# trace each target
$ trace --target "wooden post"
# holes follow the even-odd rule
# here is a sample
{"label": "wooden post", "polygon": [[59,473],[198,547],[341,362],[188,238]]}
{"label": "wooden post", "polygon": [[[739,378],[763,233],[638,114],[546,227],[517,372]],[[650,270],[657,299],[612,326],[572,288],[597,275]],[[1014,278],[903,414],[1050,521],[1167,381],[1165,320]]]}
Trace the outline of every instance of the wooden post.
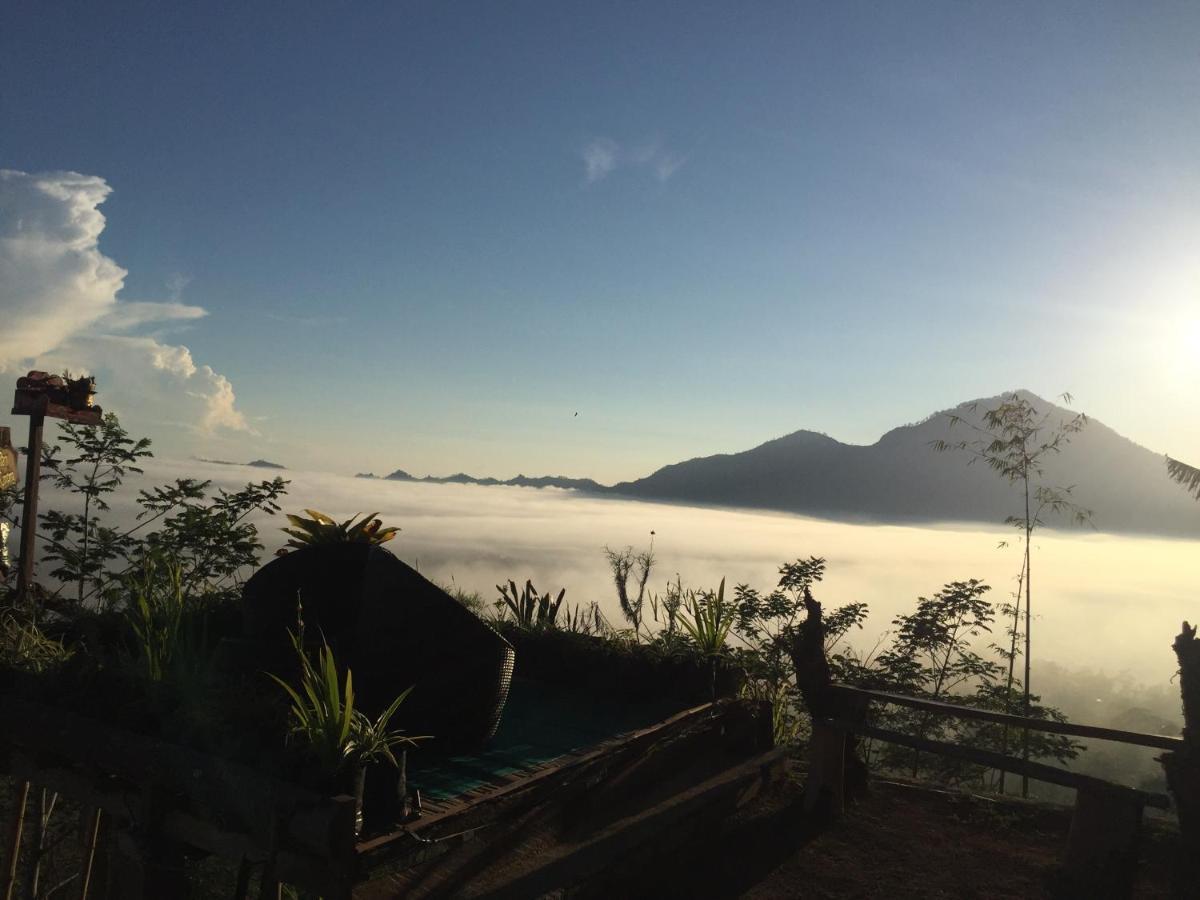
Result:
{"label": "wooden post", "polygon": [[162,787],[150,786],[144,788],[132,821],[117,833],[115,842],[118,894],[121,900],[156,900],[160,898],[188,896],[189,885],[184,866],[185,859],[182,846],[166,837],[163,828],[164,816],[170,802],[169,794]]}
{"label": "wooden post", "polygon": [[1144,804],[1143,798],[1135,792],[1105,790],[1082,786],[1078,791],[1064,857],[1064,868],[1072,889],[1082,892],[1081,896],[1125,897],[1131,895],[1136,868]]}
{"label": "wooden post", "polygon": [[834,818],[840,817],[844,811],[845,750],[846,736],[844,732],[820,721],[814,721],[811,740],[808,777],[805,788],[804,808],[806,812],[823,812]]}
{"label": "wooden post", "polygon": [[[35,541],[37,518],[37,505],[43,440],[44,412],[35,412],[30,415],[29,437],[27,449],[24,493],[21,524],[20,555],[17,588],[17,599],[20,604],[28,599],[34,575]],[[35,609],[34,622],[38,621]]]}
{"label": "wooden post", "polygon": [[244,856],[240,861],[238,868],[234,893],[234,900],[248,900],[249,888],[252,865]]}

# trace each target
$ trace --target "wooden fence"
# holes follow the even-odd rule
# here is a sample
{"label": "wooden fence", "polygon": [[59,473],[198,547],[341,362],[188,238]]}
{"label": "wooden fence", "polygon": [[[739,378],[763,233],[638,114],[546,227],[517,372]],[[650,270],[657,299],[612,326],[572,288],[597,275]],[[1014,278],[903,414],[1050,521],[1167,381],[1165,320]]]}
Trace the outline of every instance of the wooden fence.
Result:
{"label": "wooden fence", "polygon": [[1097,726],[1033,719],[920,698],[835,684],[829,687],[840,716],[814,722],[805,805],[810,810],[825,808],[834,816],[842,814],[845,804],[846,735],[852,734],[1024,776],[1076,790],[1076,800],[1063,861],[1067,876],[1079,884],[1103,879],[1112,886],[1133,871],[1144,808],[1170,809],[1170,798],[1164,794],[1135,789],[1048,764],[889,730],[867,723],[871,704],[898,705],[938,716],[989,722],[1004,725],[1015,731],[1028,730],[1170,750],[1181,750],[1184,738],[1125,731]]}

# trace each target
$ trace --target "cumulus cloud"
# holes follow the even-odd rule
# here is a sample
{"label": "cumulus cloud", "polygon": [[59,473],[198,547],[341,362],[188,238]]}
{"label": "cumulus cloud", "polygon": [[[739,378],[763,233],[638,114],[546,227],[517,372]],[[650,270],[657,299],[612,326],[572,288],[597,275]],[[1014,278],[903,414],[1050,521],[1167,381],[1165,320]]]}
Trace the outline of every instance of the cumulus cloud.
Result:
{"label": "cumulus cloud", "polygon": [[0,288],[5,316],[4,328],[0,330],[0,366],[11,366],[23,359],[35,358],[61,344],[63,336],[85,331],[113,309],[127,272],[98,251],[98,240],[106,222],[98,207],[111,191],[103,179],[71,173],[35,175],[0,169]]}
{"label": "cumulus cloud", "polygon": [[32,368],[108,373],[109,382],[102,385],[105,398],[160,418],[164,415],[200,432],[237,431],[254,433],[238,408],[230,380],[206,365],[197,365],[188,347],[164,341],[161,333],[144,333],[144,329],[178,327],[206,316],[204,308],[180,301],[188,278],[173,274],[166,286],[167,302],[130,301],[118,298],[128,272],[98,249],[106,218],[98,209],[112,190],[102,178],[70,172],[32,174],[0,169],[0,308],[4,315],[0,333],[0,371],[17,372]]}
{"label": "cumulus cloud", "polygon": [[667,182],[687,161],[686,157],[667,150],[659,140],[646,141],[626,147],[606,136],[592,139],[581,151],[581,158],[584,164],[586,182],[592,184],[605,178],[619,167],[626,167],[648,170],[659,182]]}

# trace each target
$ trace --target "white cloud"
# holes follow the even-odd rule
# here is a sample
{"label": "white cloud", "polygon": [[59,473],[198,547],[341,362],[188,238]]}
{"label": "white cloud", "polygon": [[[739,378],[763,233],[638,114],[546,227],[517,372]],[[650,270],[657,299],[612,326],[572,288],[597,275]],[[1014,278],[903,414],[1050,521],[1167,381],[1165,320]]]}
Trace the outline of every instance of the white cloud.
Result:
{"label": "white cloud", "polygon": [[175,302],[159,302],[121,301],[97,321],[97,327],[105,331],[114,332],[128,332],[144,325],[193,320],[207,316],[207,311],[201,307]]}
{"label": "white cloud", "polygon": [[592,183],[603,179],[616,167],[619,148],[615,142],[607,138],[599,138],[590,142],[584,149],[582,155],[585,168],[585,176],[588,183]]}
{"label": "white cloud", "polygon": [[123,285],[126,271],[98,251],[97,243],[106,221],[98,209],[111,190],[102,179],[71,173],[32,176],[9,170],[0,170],[0,306],[4,311],[4,327],[0,331],[0,366],[14,366],[19,360],[35,358],[61,344],[64,335],[85,331],[116,305],[116,295]]}
{"label": "white cloud", "polygon": [[686,162],[686,157],[665,153],[656,158],[654,162],[654,168],[655,176],[660,182],[664,182],[670,179]]}
{"label": "white cloud", "polygon": [[0,169],[0,311],[4,317],[0,335],[0,373],[36,368],[106,373],[101,388],[104,403],[135,411],[137,415],[178,420],[203,432],[232,431],[254,433],[237,407],[230,381],[207,365],[197,365],[187,347],[164,342],[159,334],[136,334],[148,326],[168,327],[204,318],[206,310],[179,300],[188,278],[173,274],[166,287],[168,302],[127,301],[118,298],[128,272],[98,249],[106,219],[98,208],[112,190],[102,178],[70,172],[31,174]]}
{"label": "white cloud", "polygon": [[582,149],[581,156],[585,169],[585,181],[590,184],[602,180],[619,167],[648,169],[659,182],[667,182],[687,161],[687,157],[668,151],[657,138],[626,147],[607,137],[597,137],[590,142]]}

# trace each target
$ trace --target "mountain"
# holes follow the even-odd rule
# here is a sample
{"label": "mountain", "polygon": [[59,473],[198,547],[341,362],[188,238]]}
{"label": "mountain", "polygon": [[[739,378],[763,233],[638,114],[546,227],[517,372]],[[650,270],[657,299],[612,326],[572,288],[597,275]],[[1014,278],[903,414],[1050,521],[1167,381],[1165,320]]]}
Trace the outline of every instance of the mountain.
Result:
{"label": "mountain", "polygon": [[264,459],[257,459],[244,463],[232,461],[213,459],[208,459],[196,457],[198,461],[214,464],[225,465],[242,465],[252,467],[285,470],[286,467],[280,464],[268,461]]}
{"label": "mountain", "polygon": [[[419,478],[399,468],[388,475],[383,480],[444,484],[470,484],[486,486],[511,486],[540,488],[551,487],[592,492],[601,492],[609,489],[591,479],[570,478],[563,476],[546,476],[528,477],[520,474],[513,478],[503,480],[492,477],[479,478],[463,473],[458,473],[448,476],[425,476]],[[370,473],[360,473],[355,477],[372,479],[380,477]]]}
{"label": "mountain", "polygon": [[[611,493],[634,498],[768,509],[843,519],[902,522],[929,521],[973,521],[997,523],[1024,512],[1019,486],[1008,484],[982,462],[971,465],[965,451],[934,452],[931,445],[936,440],[957,441],[973,438],[969,424],[982,425],[982,412],[999,404],[1001,396],[973,401],[933,415],[921,422],[892,429],[872,445],[849,445],[813,431],[798,431],[743,452],[703,457],[669,465],[644,478],[612,486]],[[1058,487],[1073,486],[1073,501],[1093,511],[1093,524],[1098,530],[1200,536],[1200,505],[1167,477],[1164,459],[1092,419],[1060,454],[1047,456],[1043,483]],[[1019,394],[1057,421],[1075,414],[1023,390]],[[1068,526],[1069,522],[1046,515],[1046,524]],[[951,428],[950,415],[962,417],[963,423]]]}
{"label": "mountain", "polygon": [[284,470],[286,467],[280,464],[268,461],[264,459],[257,459],[246,463],[247,466],[254,467],[274,469]]}

